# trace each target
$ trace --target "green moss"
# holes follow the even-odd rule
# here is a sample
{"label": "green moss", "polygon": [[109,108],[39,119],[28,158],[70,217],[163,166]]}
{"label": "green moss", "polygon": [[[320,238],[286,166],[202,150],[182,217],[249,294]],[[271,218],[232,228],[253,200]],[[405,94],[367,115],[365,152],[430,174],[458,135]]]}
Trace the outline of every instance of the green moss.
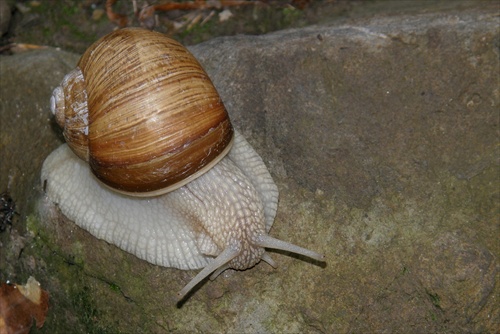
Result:
{"label": "green moss", "polygon": [[209,39],[216,29],[216,22],[213,18],[204,24],[198,23],[189,28],[182,31],[178,34],[176,36],[178,40],[187,40],[189,44],[197,44]]}
{"label": "green moss", "polygon": [[110,333],[114,332],[107,328],[101,327],[99,322],[95,321],[100,318],[100,313],[95,306],[95,304],[90,295],[90,288],[85,286],[81,289],[77,291],[73,294],[71,299],[72,305],[74,309],[79,310],[80,318],[85,327],[87,333],[98,334]]}
{"label": "green moss", "polygon": [[[84,6],[83,2],[75,0],[69,0],[67,1],[54,3],[51,1],[42,1],[38,6],[26,5],[29,10],[24,14],[30,21],[30,29],[23,29],[18,33],[16,37],[18,41],[25,43],[41,45],[60,46],[59,43],[67,43],[67,49],[77,51],[86,46],[96,39],[95,33],[89,26],[90,14]],[[96,24],[101,22],[92,22]]]}
{"label": "green moss", "polygon": [[67,16],[71,16],[79,14],[80,10],[80,7],[75,5],[68,5],[62,4],[60,8],[61,8],[61,12],[62,14]]}
{"label": "green moss", "polygon": [[[30,246],[26,248],[19,260],[20,267],[26,266],[24,263],[34,259],[37,264],[34,269],[30,267],[29,274],[37,278],[41,283],[43,288],[49,292],[50,298],[49,303],[50,307],[46,321],[43,328],[34,332],[43,333],[83,332],[88,333],[118,333],[109,324],[103,325],[101,318],[103,317],[93,297],[98,288],[91,286],[97,282],[104,282],[85,271],[83,247],[80,242],[71,243],[71,255],[57,247],[57,243],[51,234],[57,233],[41,223],[37,215],[29,215],[26,220],[26,229],[31,237]],[[114,291],[122,292],[116,283],[103,281]]]}
{"label": "green moss", "polygon": [[432,293],[428,292],[427,294],[429,297],[434,306],[440,309],[441,309],[440,302],[440,298],[438,294],[436,293]]}
{"label": "green moss", "polygon": [[39,223],[37,217],[34,215],[28,215],[26,219],[26,227],[27,231],[33,235],[38,235],[42,231],[44,230],[39,229]]}
{"label": "green moss", "polygon": [[405,266],[403,266],[402,273],[401,272],[402,276],[403,276],[409,273],[409,269]]}
{"label": "green moss", "polygon": [[111,290],[117,292],[121,292],[121,288],[118,285],[111,282],[108,284]]}
{"label": "green moss", "polygon": [[285,7],[282,11],[282,25],[286,27],[291,26],[298,21],[304,16],[303,11],[297,9],[293,7]]}
{"label": "green moss", "polygon": [[84,264],[83,248],[80,242],[76,241],[71,244],[71,254],[63,254],[58,248],[57,244],[53,242],[52,236],[45,226],[40,226],[39,218],[35,215],[32,214],[27,217],[26,222],[26,229],[33,237],[33,245],[39,248],[40,252],[44,252],[46,256],[49,256],[48,261],[50,261],[54,258],[61,259],[68,265],[75,265],[83,268]]}

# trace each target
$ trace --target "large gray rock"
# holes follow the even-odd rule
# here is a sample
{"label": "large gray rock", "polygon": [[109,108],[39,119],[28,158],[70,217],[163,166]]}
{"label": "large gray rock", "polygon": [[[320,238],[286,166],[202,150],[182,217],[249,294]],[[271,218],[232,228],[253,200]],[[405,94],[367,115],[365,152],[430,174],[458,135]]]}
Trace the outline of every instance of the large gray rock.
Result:
{"label": "large gray rock", "polygon": [[256,37],[246,36],[216,39],[191,48],[214,80],[234,123],[263,157],[281,190],[280,205],[271,235],[326,254],[327,266],[319,266],[300,257],[273,254],[280,267],[275,270],[264,264],[243,272],[229,272],[197,289],[183,305],[175,305],[175,293],[197,273],[154,266],[99,240],[64,219],[45,200],[38,176],[43,159],[63,141],[49,114],[48,100],[52,89],[75,64],[78,56],[53,49],[0,58],[1,127],[0,142],[1,162],[0,185],[16,198],[20,214],[12,229],[1,235],[0,278],[23,283],[29,275],[35,276],[51,294],[51,308],[43,331],[48,333],[109,331],[142,333],[179,332],[478,332],[496,332],[500,321],[498,302],[499,254],[498,106],[500,102],[499,73],[499,18],[492,10],[468,10],[463,12],[424,14],[366,20],[342,26],[319,26]]}

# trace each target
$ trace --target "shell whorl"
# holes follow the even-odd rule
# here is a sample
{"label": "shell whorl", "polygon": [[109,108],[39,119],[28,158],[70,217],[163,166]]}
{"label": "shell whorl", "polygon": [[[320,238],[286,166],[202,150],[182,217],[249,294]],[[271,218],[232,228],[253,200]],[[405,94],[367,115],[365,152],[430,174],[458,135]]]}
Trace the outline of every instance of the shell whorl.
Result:
{"label": "shell whorl", "polygon": [[84,53],[76,68],[65,77],[60,87],[55,89],[51,104],[59,124],[64,127],[63,133],[69,145],[80,158],[87,160],[94,174],[104,183],[114,189],[139,196],[157,195],[178,188],[205,172],[228,152],[232,143],[233,131],[227,112],[216,90],[208,76],[196,59],[180,44],[159,33],[140,29],[128,28],[113,32],[95,43]]}
{"label": "shell whorl", "polygon": [[62,81],[60,86],[56,87],[53,92],[50,102],[52,114],[54,115],[58,124],[63,130],[63,135],[77,156],[85,161],[89,161],[88,134],[89,129],[88,124],[88,115],[87,96],[83,74],[78,67],[65,76]]}

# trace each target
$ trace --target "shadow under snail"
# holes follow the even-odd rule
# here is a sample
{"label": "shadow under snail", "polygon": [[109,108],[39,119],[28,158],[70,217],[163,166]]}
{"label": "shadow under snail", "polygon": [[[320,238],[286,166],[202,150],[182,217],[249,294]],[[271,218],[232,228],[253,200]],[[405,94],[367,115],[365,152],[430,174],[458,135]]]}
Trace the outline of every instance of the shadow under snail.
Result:
{"label": "shadow under snail", "polygon": [[51,101],[51,108],[67,142],[50,154],[43,164],[41,176],[48,199],[57,204],[63,214],[96,237],[104,240],[153,264],[187,270],[203,268],[178,294],[178,300],[183,299],[189,291],[210,274],[212,279],[228,268],[243,270],[252,267],[261,260],[277,267],[264,248],[279,249],[323,261],[323,255],[268,236],[276,214],[278,199],[278,189],[261,158],[238,132],[233,129],[226,110],[210,79],[192,54],[180,44],[159,33],[136,28],[127,28],[112,32],[94,43],[82,56],[76,68],[65,76],[60,86],[55,89]]}

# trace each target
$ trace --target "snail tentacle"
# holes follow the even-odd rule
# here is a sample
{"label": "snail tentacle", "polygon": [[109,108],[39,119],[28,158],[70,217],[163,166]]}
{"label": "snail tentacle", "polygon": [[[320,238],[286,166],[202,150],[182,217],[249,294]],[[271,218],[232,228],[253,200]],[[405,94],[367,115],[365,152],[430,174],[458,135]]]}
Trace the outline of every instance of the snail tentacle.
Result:
{"label": "snail tentacle", "polygon": [[191,289],[192,289],[199,283],[213,272],[224,265],[239,255],[240,251],[239,247],[228,247],[222,252],[213,260],[201,271],[181,290],[177,293],[178,301],[182,300]]}
{"label": "snail tentacle", "polygon": [[271,266],[276,269],[278,266],[276,262],[271,258],[267,252],[266,252],[262,255],[261,259],[267,263]]}
{"label": "snail tentacle", "polygon": [[293,253],[299,254],[313,259],[319,261],[324,261],[325,258],[323,254],[320,254],[293,244],[274,238],[268,235],[260,234],[254,243],[257,246],[287,251]]}
{"label": "snail tentacle", "polygon": [[211,280],[215,280],[221,273],[230,268],[230,267],[229,263],[226,263],[226,264],[220,267],[215,271],[211,274],[209,279]]}

